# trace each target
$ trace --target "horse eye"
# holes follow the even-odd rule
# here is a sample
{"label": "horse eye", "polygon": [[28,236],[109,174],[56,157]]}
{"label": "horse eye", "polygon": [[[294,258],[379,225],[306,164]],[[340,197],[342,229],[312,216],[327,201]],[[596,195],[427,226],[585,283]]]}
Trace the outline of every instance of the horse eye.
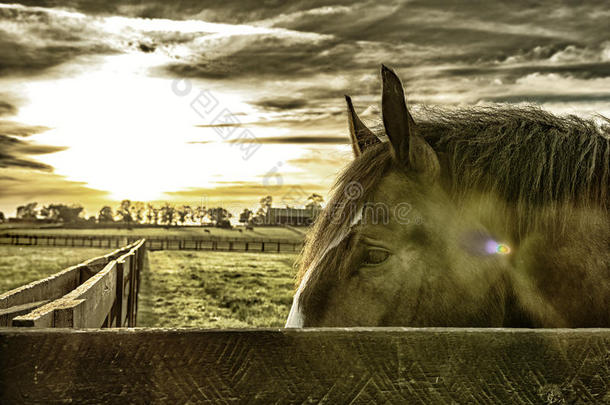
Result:
{"label": "horse eye", "polygon": [[367,250],[365,256],[364,264],[371,265],[377,265],[382,263],[387,260],[390,254],[387,250],[379,249],[372,248]]}

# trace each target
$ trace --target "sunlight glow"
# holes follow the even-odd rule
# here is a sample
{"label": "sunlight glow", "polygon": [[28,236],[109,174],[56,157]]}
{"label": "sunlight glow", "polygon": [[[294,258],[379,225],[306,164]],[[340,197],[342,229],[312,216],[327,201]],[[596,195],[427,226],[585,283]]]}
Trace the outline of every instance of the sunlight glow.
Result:
{"label": "sunlight glow", "polygon": [[[214,186],[214,179],[220,179],[224,182],[255,182],[261,184],[263,177],[281,157],[284,161],[302,156],[302,148],[283,145],[263,145],[247,162],[237,146],[226,142],[211,128],[199,128],[195,125],[207,124],[189,104],[198,93],[194,88],[188,96],[181,97],[171,92],[171,80],[146,77],[143,66],[160,63],[160,55],[138,53],[107,57],[97,69],[67,79],[30,81],[23,86],[30,103],[20,110],[18,119],[24,122],[44,123],[54,129],[32,138],[42,143],[70,147],[65,151],[42,156],[38,159],[54,167],[57,174],[66,176],[68,180],[82,181],[94,188],[111,192],[114,199],[150,200],[162,198],[165,192]],[[266,118],[241,99],[245,96],[233,91],[214,88],[213,93],[221,105],[228,105],[245,122]],[[189,143],[201,139],[208,142],[200,145]],[[265,136],[278,132],[272,130],[256,136]],[[282,166],[285,172],[291,172],[290,164]]]}

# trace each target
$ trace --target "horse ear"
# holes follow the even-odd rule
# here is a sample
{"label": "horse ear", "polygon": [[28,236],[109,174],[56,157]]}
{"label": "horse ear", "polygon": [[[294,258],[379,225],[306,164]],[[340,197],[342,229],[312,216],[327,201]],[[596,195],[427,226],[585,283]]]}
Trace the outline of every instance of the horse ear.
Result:
{"label": "horse ear", "polygon": [[345,95],[348,109],[348,122],[353,149],[355,157],[361,155],[364,149],[380,142],[376,135],[360,120],[355,111],[350,97]]}
{"label": "horse ear", "polygon": [[436,153],[428,143],[420,136],[415,133],[415,123],[407,108],[402,85],[397,75],[390,69],[382,64],[382,113],[384,126],[392,147],[393,154],[396,160],[411,169],[432,179],[436,179],[440,172],[440,166]]}

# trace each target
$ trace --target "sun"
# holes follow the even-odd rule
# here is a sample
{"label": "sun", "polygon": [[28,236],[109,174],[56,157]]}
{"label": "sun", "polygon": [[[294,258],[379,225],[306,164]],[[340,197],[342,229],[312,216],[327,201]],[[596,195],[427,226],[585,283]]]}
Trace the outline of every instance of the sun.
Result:
{"label": "sun", "polygon": [[[40,156],[41,161],[52,166],[55,172],[69,180],[81,182],[94,189],[108,192],[114,200],[126,199],[143,201],[167,198],[166,192],[213,187],[216,182],[256,182],[262,184],[265,174],[281,161],[283,173],[290,173],[291,167],[288,161],[303,155],[303,148],[284,145],[266,145],[246,159],[242,150],[219,135],[214,128],[201,128],[200,124],[205,123],[192,107],[192,99],[198,94],[196,88],[206,86],[206,83],[196,83],[189,97],[181,97],[172,90],[173,79],[150,78],[141,66],[160,63],[156,56],[149,60],[149,54],[108,55],[96,69],[69,78],[32,81],[24,85],[30,104],[20,110],[20,121],[47,125],[53,129],[32,138],[40,143],[67,147],[66,151]],[[217,87],[212,90],[222,107],[239,113],[239,119],[248,122],[263,119],[245,100],[252,95]],[[275,128],[265,128],[264,133],[252,131],[257,137],[280,133]]]}

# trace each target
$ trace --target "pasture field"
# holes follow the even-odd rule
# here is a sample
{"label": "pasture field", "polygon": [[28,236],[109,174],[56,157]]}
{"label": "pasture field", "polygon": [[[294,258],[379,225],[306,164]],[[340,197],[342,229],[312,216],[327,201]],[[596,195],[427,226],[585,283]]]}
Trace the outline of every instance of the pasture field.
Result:
{"label": "pasture field", "polygon": [[282,327],[288,315],[292,300],[295,271],[292,266],[296,258],[295,254],[172,251],[171,250],[148,252],[149,270],[142,275],[139,305],[138,326],[155,327],[241,328],[248,327]]}
{"label": "pasture field", "polygon": [[[138,327],[187,327],[210,328],[276,327],[283,326],[288,315],[293,295],[294,273],[293,264],[297,256],[293,254],[184,251],[165,250],[147,252],[148,267],[141,275],[141,288],[139,298]],[[113,249],[74,248],[1,245],[0,250],[0,293],[42,278],[88,259],[108,253]]]}
{"label": "pasture field", "polygon": [[209,237],[213,236],[221,238],[250,239],[279,239],[302,240],[304,235],[305,229],[292,229],[281,227],[255,227],[254,230],[248,230],[242,229],[241,233],[238,229],[227,229],[207,227],[197,227],[172,227],[168,228],[160,227],[126,229],[122,228],[82,229],[50,228],[34,228],[14,229],[0,228],[0,231],[4,231],[9,233],[35,235],[37,234],[68,235],[117,235],[151,237],[180,237],[185,239],[197,237]]}
{"label": "pasture field", "polygon": [[48,247],[31,247],[0,245],[0,294],[17,287],[48,276],[65,268],[79,263],[88,259],[108,253],[109,249],[85,248],[68,249]]}

